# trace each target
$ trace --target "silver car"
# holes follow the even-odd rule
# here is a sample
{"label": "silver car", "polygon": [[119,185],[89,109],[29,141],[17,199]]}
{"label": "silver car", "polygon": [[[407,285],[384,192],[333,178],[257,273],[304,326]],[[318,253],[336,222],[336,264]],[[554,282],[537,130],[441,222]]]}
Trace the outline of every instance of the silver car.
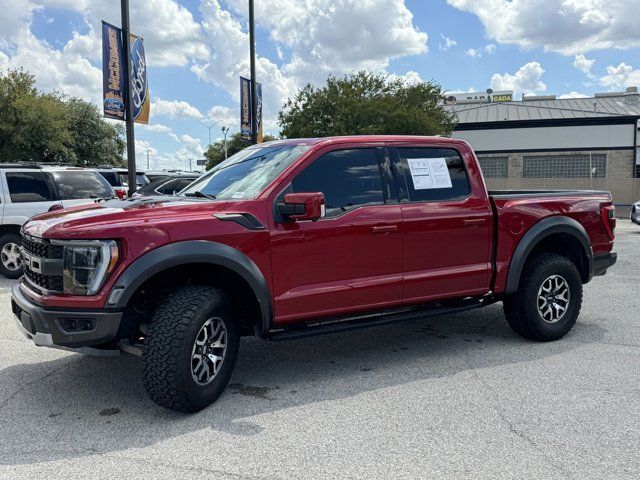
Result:
{"label": "silver car", "polygon": [[640,201],[638,201],[633,204],[631,208],[630,218],[633,223],[640,225]]}

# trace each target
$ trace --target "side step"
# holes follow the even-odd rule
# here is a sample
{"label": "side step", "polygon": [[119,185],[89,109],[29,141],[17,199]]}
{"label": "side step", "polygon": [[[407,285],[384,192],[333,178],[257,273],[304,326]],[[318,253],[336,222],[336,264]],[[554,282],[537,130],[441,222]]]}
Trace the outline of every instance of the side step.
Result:
{"label": "side step", "polygon": [[341,317],[310,321],[303,324],[288,326],[283,329],[270,332],[267,339],[274,341],[290,340],[312,336],[336,333],[359,329],[366,328],[415,319],[426,318],[447,314],[453,314],[486,306],[497,301],[490,297],[476,297],[452,302],[440,302],[414,307],[398,309],[347,317]]}

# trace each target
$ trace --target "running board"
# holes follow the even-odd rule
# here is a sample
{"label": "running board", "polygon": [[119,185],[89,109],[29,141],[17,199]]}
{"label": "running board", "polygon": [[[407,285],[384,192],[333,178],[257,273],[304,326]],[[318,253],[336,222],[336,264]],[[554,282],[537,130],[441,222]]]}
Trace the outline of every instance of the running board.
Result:
{"label": "running board", "polygon": [[270,332],[267,339],[274,341],[292,340],[306,337],[336,333],[359,329],[385,325],[398,322],[462,312],[485,306],[495,302],[492,297],[479,297],[453,302],[442,302],[414,307],[383,311],[385,312],[372,313],[355,316],[334,318],[310,321],[303,324],[297,324],[283,329]]}

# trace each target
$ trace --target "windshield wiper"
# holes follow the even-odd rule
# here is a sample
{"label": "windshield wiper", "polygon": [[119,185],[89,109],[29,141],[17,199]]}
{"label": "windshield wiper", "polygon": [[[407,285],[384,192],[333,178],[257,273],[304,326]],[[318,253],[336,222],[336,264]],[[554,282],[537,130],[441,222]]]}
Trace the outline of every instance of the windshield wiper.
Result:
{"label": "windshield wiper", "polygon": [[216,195],[207,194],[203,192],[198,190],[199,191],[192,192],[188,192],[184,194],[185,196],[190,197],[206,198],[214,200],[216,199]]}

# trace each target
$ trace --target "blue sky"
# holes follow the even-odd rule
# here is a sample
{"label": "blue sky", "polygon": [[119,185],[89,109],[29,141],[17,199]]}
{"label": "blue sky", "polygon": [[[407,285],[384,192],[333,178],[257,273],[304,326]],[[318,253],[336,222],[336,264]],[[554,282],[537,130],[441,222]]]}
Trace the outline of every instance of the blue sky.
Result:
{"label": "blue sky", "polygon": [[[256,0],[258,77],[265,87],[265,124],[269,132],[278,134],[277,112],[286,99],[307,82],[319,84],[330,74],[341,75],[362,69],[386,72],[412,81],[433,80],[449,91],[484,90],[488,88],[514,90],[517,99],[523,94],[589,95],[640,84],[639,0]],[[188,168],[189,160],[201,157],[208,140],[208,129],[199,122],[213,125],[212,139],[220,138],[220,126],[229,125],[233,133],[239,128],[239,75],[248,75],[247,0],[131,0],[132,30],[145,38],[152,103],[150,126],[136,126],[138,166],[145,168],[148,150],[151,168],[169,167]],[[120,24],[118,0],[11,0],[0,10],[0,70],[22,67],[35,74],[40,89],[58,90],[99,103],[101,92],[101,57],[100,20]]]}

